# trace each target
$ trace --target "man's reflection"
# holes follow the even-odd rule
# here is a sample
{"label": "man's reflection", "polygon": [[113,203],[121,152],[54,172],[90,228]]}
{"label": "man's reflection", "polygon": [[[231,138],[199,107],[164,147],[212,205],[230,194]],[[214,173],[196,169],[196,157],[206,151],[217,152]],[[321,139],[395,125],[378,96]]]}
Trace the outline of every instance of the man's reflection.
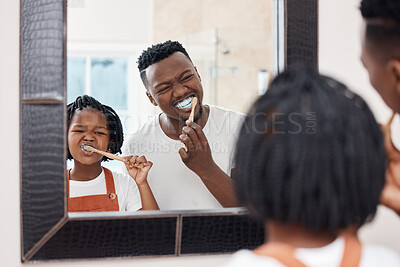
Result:
{"label": "man's reflection", "polygon": [[[146,94],[153,105],[159,106],[162,112],[148,121],[135,133],[131,136],[124,146],[123,155],[142,154],[155,163],[149,175],[148,180],[160,208],[165,210],[198,209],[210,209],[236,206],[236,201],[230,176],[234,165],[234,150],[237,133],[244,115],[241,113],[210,105],[203,105],[203,90],[200,76],[186,51],[179,42],[166,41],[149,48],[142,53],[138,60],[138,66],[141,78],[147,90]],[[199,102],[195,108],[194,122],[188,121],[192,106],[192,101],[195,96]],[[184,143],[189,151],[183,148]]]}

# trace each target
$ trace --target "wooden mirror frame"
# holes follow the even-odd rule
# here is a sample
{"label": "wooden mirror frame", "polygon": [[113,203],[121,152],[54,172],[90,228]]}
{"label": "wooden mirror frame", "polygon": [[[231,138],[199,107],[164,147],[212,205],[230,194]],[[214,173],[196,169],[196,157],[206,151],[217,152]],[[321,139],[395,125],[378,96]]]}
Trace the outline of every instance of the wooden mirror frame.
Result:
{"label": "wooden mirror frame", "polygon": [[[246,210],[242,208],[178,212],[174,211],[127,213],[122,216],[118,212],[71,214],[67,213],[66,181],[66,110],[66,0],[21,0],[20,52],[21,56],[20,67],[20,150],[21,246],[21,261],[62,260],[97,258],[145,256],[174,256],[194,254],[211,254],[230,253],[242,248],[254,248],[264,241],[264,231],[262,225],[249,219]],[[279,11],[274,19],[278,26],[274,33],[276,42],[283,44],[284,50],[278,48],[275,66],[279,70],[300,62],[305,62],[314,67],[318,68],[318,0],[274,0],[274,8]]]}

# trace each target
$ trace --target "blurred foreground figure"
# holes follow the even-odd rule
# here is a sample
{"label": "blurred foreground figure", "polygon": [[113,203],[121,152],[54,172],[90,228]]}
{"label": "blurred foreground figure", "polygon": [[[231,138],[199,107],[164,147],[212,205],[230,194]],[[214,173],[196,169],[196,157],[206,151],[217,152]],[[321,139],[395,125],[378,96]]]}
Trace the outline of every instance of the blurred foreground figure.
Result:
{"label": "blurred foreground figure", "polygon": [[391,250],[382,247],[361,244],[357,237],[357,229],[374,217],[385,180],[385,165],[386,159],[382,133],[369,108],[363,100],[340,83],[304,67],[287,71],[277,77],[272,83],[266,94],[257,101],[245,120],[240,133],[237,146],[235,182],[239,201],[264,223],[267,234],[266,243],[252,251],[244,250],[237,252],[225,266],[360,266],[364,267],[389,266],[400,266],[400,256]]}

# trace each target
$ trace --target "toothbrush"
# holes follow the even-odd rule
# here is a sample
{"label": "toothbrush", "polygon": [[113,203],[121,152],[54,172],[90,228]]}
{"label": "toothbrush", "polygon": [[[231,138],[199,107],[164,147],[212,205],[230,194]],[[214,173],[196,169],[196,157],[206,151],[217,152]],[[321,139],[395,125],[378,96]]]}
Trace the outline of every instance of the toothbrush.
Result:
{"label": "toothbrush", "polygon": [[[197,104],[198,99],[196,98],[198,97],[194,97],[192,100],[192,109],[188,120],[193,122],[194,120],[194,116],[195,108]],[[188,149],[186,145],[184,144],[183,143],[183,147],[186,152],[188,152]]]}
{"label": "toothbrush", "polygon": [[[94,152],[102,155],[107,157],[111,159],[117,160],[122,162],[127,163],[127,161],[122,157],[115,155],[111,153],[105,152],[92,147],[92,146],[87,145],[83,145],[82,147],[85,151],[90,152]],[[137,168],[141,168],[140,169],[144,167],[143,164],[139,163],[141,164],[133,165]]]}
{"label": "toothbrush", "polygon": [[192,100],[192,108],[191,113],[188,120],[193,122],[194,120],[194,116],[195,108],[197,104],[198,99],[196,98],[198,97],[194,97]]}

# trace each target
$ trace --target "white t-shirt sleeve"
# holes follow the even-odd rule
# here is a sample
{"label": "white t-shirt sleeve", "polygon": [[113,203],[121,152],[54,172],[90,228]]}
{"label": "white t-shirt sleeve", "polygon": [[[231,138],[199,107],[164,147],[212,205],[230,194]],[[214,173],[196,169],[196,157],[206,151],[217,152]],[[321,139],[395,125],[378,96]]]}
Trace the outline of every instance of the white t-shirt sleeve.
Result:
{"label": "white t-shirt sleeve", "polygon": [[126,208],[125,210],[128,211],[137,211],[141,209],[142,208],[142,204],[141,199],[140,192],[135,181],[134,181],[132,177],[128,177],[133,181],[130,182],[127,195]]}
{"label": "white t-shirt sleeve", "polygon": [[121,173],[113,172],[114,180],[115,182],[116,192],[118,196],[118,200],[120,208],[120,211],[136,211],[142,208],[141,198],[139,190],[136,183],[132,177],[128,175]]}
{"label": "white t-shirt sleeve", "polygon": [[384,247],[377,245],[368,244],[367,246],[363,246],[363,255],[360,264],[361,267],[367,266],[365,267],[382,266],[387,266],[389,267],[400,266],[400,255],[396,252],[385,247]]}
{"label": "white t-shirt sleeve", "polygon": [[255,254],[248,250],[241,250],[237,252],[225,263],[219,267],[241,267],[245,266],[260,267],[268,266],[269,267],[285,267],[285,265],[284,265],[277,260],[273,258],[261,256]]}

